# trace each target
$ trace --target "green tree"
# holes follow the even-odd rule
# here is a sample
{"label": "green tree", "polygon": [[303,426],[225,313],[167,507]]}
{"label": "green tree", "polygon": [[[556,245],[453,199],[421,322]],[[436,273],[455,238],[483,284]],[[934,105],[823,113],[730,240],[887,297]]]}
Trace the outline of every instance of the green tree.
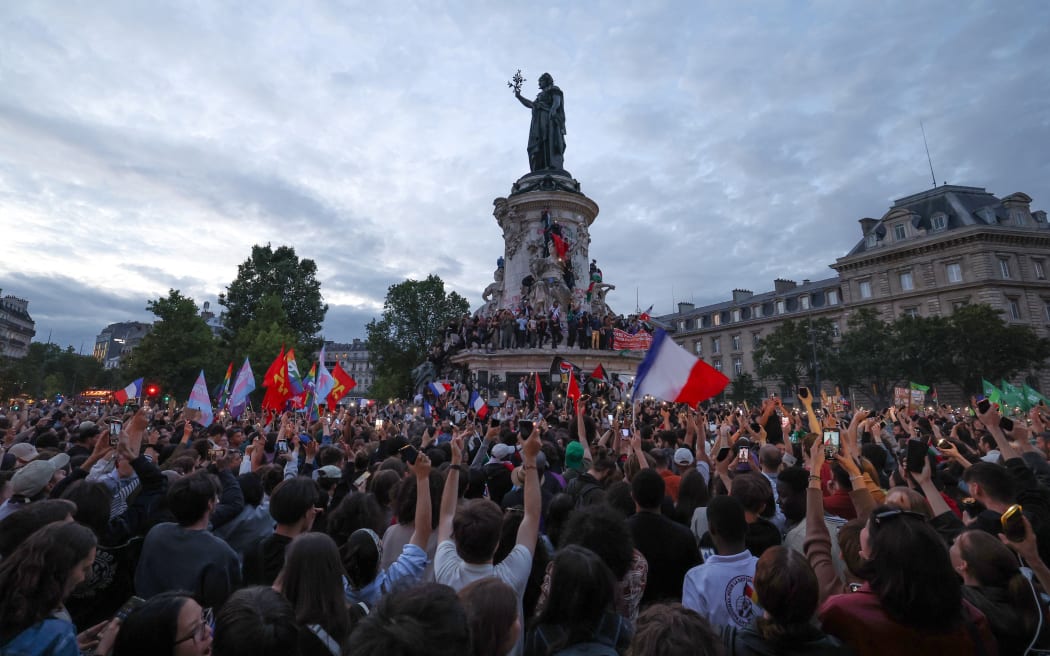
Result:
{"label": "green tree", "polygon": [[870,308],[863,308],[851,314],[847,323],[847,330],[842,335],[832,367],[833,374],[843,390],[847,390],[852,386],[860,386],[883,406],[889,405],[892,400],[892,389],[901,376],[901,369],[897,360],[897,354],[890,325],[881,320],[877,312]]}
{"label": "green tree", "polygon": [[740,374],[732,383],[729,397],[733,402],[738,403],[747,402],[753,404],[759,403],[763,395],[762,390],[758,387],[754,378],[751,374],[745,372]]}
{"label": "green tree", "polygon": [[219,295],[219,303],[226,308],[222,323],[228,332],[227,340],[233,342],[240,331],[248,327],[262,307],[262,301],[268,297],[279,298],[285,314],[285,324],[279,327],[283,333],[286,327],[294,333],[296,341],[301,347],[311,349],[321,347],[319,335],[328,307],[323,301],[319,282],[316,278],[317,268],[314,260],[298,258],[293,247],[281,246],[275,250],[269,245],[253,245],[250,257],[238,267],[238,274],[225,293]]}
{"label": "green tree", "polygon": [[834,348],[833,326],[830,319],[823,318],[811,321],[786,320],[760,342],[754,353],[754,359],[759,377],[777,379],[786,390],[797,387],[804,378],[811,381],[816,379],[815,364],[819,364],[823,379],[828,376]]}
{"label": "green tree", "polygon": [[447,323],[469,311],[469,302],[455,292],[446,293],[442,279],[434,274],[422,281],[408,280],[391,286],[385,298],[383,312],[379,319],[374,319],[367,325],[368,347],[374,373],[370,394],[377,398],[409,396],[412,391],[411,369],[425,360],[429,350],[440,338]]}
{"label": "green tree", "polygon": [[917,317],[901,316],[891,325],[894,359],[900,369],[900,383],[916,382],[920,384],[929,385],[951,380],[951,371],[953,355],[956,347],[953,342],[951,321],[943,317]]}
{"label": "green tree", "polygon": [[165,392],[173,394],[177,399],[183,400],[187,398],[199,373],[203,368],[210,385],[216,384],[224,371],[224,366],[217,357],[217,344],[210,329],[200,316],[197,305],[191,298],[184,296],[177,290],[171,289],[167,297],[148,302],[146,308],[159,318],[151,330],[134,350],[124,366],[126,376],[132,378],[143,377],[159,383]]}
{"label": "green tree", "polygon": [[966,392],[978,394],[981,390],[981,377],[996,381],[1004,378],[1010,378],[1020,372],[1041,368],[1050,354],[1050,343],[1047,339],[1039,337],[1029,325],[1009,324],[1002,319],[1000,311],[985,304],[963,306],[955,311],[949,319],[949,334],[952,356],[945,375],[948,380],[961,384]]}
{"label": "green tree", "polygon": [[71,345],[64,350],[57,345],[34,342],[29,345],[27,356],[19,359],[7,358],[0,359],[0,396],[5,398],[25,394],[37,397],[52,397],[57,394],[72,395],[89,387],[100,387],[107,388],[113,385],[115,372],[105,370],[100,362],[89,356],[78,355]]}

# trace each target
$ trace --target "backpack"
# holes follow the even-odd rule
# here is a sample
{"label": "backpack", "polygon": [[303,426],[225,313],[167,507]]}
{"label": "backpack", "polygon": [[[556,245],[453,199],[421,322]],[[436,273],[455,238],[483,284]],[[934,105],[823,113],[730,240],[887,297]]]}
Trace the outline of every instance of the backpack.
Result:
{"label": "backpack", "polygon": [[603,490],[601,486],[591,481],[583,479],[581,475],[570,480],[566,488],[566,493],[573,497],[576,509],[580,509],[596,503],[600,502],[600,497],[596,498],[595,495],[600,495]]}

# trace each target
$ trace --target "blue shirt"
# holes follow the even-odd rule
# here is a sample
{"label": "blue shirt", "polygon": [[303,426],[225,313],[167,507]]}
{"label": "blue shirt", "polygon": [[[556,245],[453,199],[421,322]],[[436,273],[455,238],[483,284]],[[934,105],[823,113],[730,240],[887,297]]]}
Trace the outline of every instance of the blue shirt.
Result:
{"label": "blue shirt", "polygon": [[363,602],[370,607],[374,607],[383,595],[394,590],[413,585],[420,581],[428,560],[426,552],[416,545],[409,543],[404,546],[402,553],[386,570],[381,570],[372,582],[357,590],[351,588],[348,582],[344,582],[344,591],[349,604]]}
{"label": "blue shirt", "polygon": [[31,626],[0,647],[0,652],[7,656],[80,656],[75,627],[70,621],[54,618],[47,618]]}

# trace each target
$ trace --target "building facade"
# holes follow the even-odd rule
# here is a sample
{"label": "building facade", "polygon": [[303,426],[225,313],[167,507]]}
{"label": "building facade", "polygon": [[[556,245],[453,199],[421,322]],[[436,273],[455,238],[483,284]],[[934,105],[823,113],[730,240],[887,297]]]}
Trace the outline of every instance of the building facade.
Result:
{"label": "building facade", "polygon": [[10,295],[0,298],[0,356],[22,359],[28,354],[29,345],[35,334],[35,323],[28,312],[28,300]]}
{"label": "building facade", "polygon": [[[671,329],[675,341],[733,379],[745,372],[757,378],[753,352],[763,337],[774,331],[785,320],[830,319],[836,336],[846,328],[850,314],[862,308],[873,308],[885,322],[904,316],[948,316],[959,307],[972,303],[986,304],[1001,311],[1004,321],[1032,326],[1039,336],[1050,336],[1050,228],[1045,211],[1031,211],[1031,197],[1019,192],[999,199],[982,188],[946,185],[899,199],[881,219],[860,218],[861,240],[846,254],[829,265],[838,275],[814,282],[774,281],[774,290],[756,295],[746,290],[734,290],[732,300],[701,307],[681,302],[676,313],[656,318]],[[793,390],[777,390],[773,381],[759,381],[767,390],[791,395]],[[1040,373],[1040,388],[1050,390],[1050,374]]]}
{"label": "building facade", "polygon": [[92,357],[102,363],[105,369],[114,369],[120,366],[122,359],[132,352],[152,329],[152,325],[140,322],[122,322],[111,324],[97,335]]}
{"label": "building facade", "polygon": [[330,371],[337,364],[356,381],[356,385],[347,396],[364,398],[368,396],[368,391],[373,381],[372,365],[369,360],[369,353],[366,343],[360,339],[353,339],[351,343],[325,342],[325,365]]}

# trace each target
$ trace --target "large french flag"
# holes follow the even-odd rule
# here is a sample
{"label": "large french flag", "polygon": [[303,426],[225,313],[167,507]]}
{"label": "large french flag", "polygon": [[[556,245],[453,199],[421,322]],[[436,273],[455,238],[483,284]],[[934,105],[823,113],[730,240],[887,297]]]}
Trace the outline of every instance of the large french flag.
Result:
{"label": "large french flag", "polygon": [[118,403],[123,404],[129,399],[134,398],[139,398],[141,395],[141,391],[144,378],[139,378],[131,383],[125,389],[114,391],[114,396]]}
{"label": "large french flag", "polygon": [[476,417],[479,419],[484,419],[488,413],[488,407],[484,399],[479,395],[477,391],[471,393],[470,406],[475,412]]}
{"label": "large french flag", "polygon": [[656,329],[652,345],[638,370],[631,401],[649,395],[665,401],[684,403],[695,408],[697,404],[721,393],[730,381],[726,376],[673,342],[664,330]]}

